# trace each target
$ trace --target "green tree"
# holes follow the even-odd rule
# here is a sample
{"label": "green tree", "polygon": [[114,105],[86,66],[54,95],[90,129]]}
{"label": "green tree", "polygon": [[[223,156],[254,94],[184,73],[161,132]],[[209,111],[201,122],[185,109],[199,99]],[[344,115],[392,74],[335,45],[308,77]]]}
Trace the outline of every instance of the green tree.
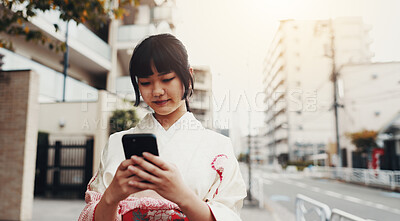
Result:
{"label": "green tree", "polygon": [[110,134],[120,131],[129,129],[133,127],[139,122],[139,118],[138,118],[135,110],[131,109],[129,110],[115,110],[110,118],[109,122]]}
{"label": "green tree", "polygon": [[[60,19],[67,21],[73,20],[77,22],[77,24],[84,23],[96,29],[101,28],[109,22],[110,16],[114,16],[117,18],[121,18],[129,12],[122,7],[127,4],[139,5],[139,0],[118,0],[119,4],[115,7],[113,4],[114,0],[4,0],[0,2],[0,34],[7,34],[11,36],[24,36],[27,41],[31,41],[38,43],[47,44],[49,48],[63,51],[66,46],[62,43],[57,43],[45,35],[39,30],[32,30],[28,24],[28,22],[32,17],[36,16],[38,12],[45,12],[51,10],[58,10],[60,13]],[[0,47],[13,48],[11,41],[4,39],[0,39]],[[56,25],[54,27],[55,31],[59,31]]]}
{"label": "green tree", "polygon": [[369,130],[363,130],[361,131],[347,134],[347,136],[351,139],[351,143],[357,147],[356,151],[359,152],[365,153],[369,153],[370,152],[372,148],[377,147],[376,140],[377,135],[377,131]]}

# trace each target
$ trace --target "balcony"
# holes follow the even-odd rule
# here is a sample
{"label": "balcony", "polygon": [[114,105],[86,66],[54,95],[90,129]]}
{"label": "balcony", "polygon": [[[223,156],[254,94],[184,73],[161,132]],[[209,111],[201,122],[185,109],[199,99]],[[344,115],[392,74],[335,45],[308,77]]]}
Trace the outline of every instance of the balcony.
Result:
{"label": "balcony", "polygon": [[154,22],[165,21],[172,21],[173,8],[166,6],[160,6],[158,7],[154,7],[153,10],[153,18]]}
{"label": "balcony", "polygon": [[[62,100],[63,85],[64,76],[63,74],[43,65],[29,59],[23,56],[17,54],[5,49],[0,48],[0,53],[6,56],[3,58],[4,64],[2,68],[4,70],[15,70],[30,69],[35,71],[39,76],[39,97],[38,99],[40,103],[49,103],[58,102]],[[96,101],[98,98],[98,90],[82,82],[72,78],[68,76],[66,80],[66,89],[65,100],[68,102],[83,102]]]}
{"label": "balcony", "polygon": [[145,38],[145,37],[156,33],[156,28],[154,25],[150,24],[151,25],[124,25],[119,27],[118,30],[118,40],[119,48],[121,48],[121,44],[127,43],[129,44],[127,48],[131,48],[135,46],[133,45],[137,43],[141,40]]}
{"label": "balcony", "polygon": [[[111,68],[111,50],[109,45],[91,31],[85,26],[81,24],[77,25],[74,21],[70,21],[68,27],[68,42],[70,49],[70,62],[76,64],[86,71],[101,73],[102,72],[108,72]],[[39,12],[37,17],[32,18],[31,23],[38,28],[53,38],[63,42],[65,41],[65,35],[67,23],[59,18],[59,12],[55,11],[49,11],[45,13]],[[56,32],[54,27],[55,23],[59,27],[59,31]]]}

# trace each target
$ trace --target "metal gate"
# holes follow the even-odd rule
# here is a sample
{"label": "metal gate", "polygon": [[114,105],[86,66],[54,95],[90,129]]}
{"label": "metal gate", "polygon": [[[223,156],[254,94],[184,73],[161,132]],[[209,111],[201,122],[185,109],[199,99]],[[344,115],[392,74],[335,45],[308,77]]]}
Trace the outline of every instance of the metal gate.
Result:
{"label": "metal gate", "polygon": [[62,198],[84,198],[84,194],[86,190],[86,186],[92,175],[93,149],[93,138],[84,143],[77,141],[56,141],[54,145],[48,145],[48,141],[43,143],[38,142],[38,151],[36,168],[35,187],[35,195],[40,196]]}

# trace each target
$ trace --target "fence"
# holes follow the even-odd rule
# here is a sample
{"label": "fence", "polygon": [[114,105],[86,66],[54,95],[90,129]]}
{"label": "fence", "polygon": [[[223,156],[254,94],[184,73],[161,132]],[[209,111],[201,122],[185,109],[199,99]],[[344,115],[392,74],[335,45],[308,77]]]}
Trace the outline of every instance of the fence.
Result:
{"label": "fence", "polygon": [[35,196],[47,196],[69,198],[83,198],[87,183],[88,183],[92,175],[93,142],[93,140],[88,140],[84,142],[75,141],[63,142],[58,141],[53,145],[48,145],[47,142],[41,145],[38,145],[38,150],[35,183]]}
{"label": "fence", "polygon": [[313,177],[324,178],[339,179],[348,182],[360,183],[371,186],[377,186],[389,188],[393,190],[400,187],[400,171],[378,170],[367,169],[345,168],[323,167],[313,167],[307,175]]}
{"label": "fence", "polygon": [[314,220],[327,221],[370,221],[372,220],[362,218],[348,213],[338,209],[330,209],[327,205],[315,200],[301,194],[297,194],[296,199],[296,221]]}

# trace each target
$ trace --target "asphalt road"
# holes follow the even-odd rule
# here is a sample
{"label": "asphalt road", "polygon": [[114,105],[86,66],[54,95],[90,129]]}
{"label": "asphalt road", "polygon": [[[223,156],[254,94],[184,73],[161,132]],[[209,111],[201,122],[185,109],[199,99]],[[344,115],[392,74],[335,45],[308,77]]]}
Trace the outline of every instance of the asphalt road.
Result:
{"label": "asphalt road", "polygon": [[[370,219],[380,221],[389,221],[400,220],[400,193],[392,192],[379,189],[341,182],[333,180],[308,178],[301,174],[258,173],[254,171],[253,175],[257,177],[263,177],[264,186],[264,200],[269,208],[270,212],[274,213],[275,220],[294,220],[296,195],[301,194],[325,204],[329,206],[331,209],[336,208],[346,212],[366,219]],[[245,179],[247,179],[246,170],[242,170]],[[309,219],[314,221],[314,218]]]}

